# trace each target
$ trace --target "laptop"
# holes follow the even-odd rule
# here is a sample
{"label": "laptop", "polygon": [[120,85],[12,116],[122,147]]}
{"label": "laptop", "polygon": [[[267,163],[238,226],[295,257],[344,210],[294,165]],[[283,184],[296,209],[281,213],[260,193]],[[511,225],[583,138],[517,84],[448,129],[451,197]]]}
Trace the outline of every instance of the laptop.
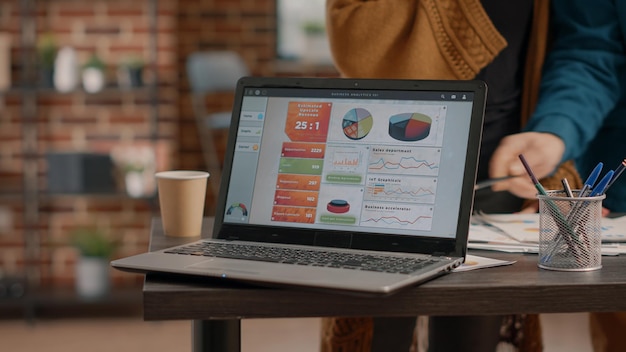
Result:
{"label": "laptop", "polygon": [[424,282],[449,272],[465,260],[487,88],[483,81],[437,81],[319,78],[287,78],[245,77],[238,80],[212,237],[183,245],[115,260],[111,266],[122,270],[186,274],[275,286],[283,286],[380,295],[390,294],[404,287]]}

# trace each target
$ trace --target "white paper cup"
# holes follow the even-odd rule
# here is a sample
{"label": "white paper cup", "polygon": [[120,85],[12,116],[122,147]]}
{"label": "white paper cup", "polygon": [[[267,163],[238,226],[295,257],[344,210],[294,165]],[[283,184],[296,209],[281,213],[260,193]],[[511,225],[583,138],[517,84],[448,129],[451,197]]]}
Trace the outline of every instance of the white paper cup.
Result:
{"label": "white paper cup", "polygon": [[209,172],[199,171],[175,170],[156,173],[161,214],[164,231],[167,236],[180,237],[198,237],[201,235],[207,180],[209,176]]}

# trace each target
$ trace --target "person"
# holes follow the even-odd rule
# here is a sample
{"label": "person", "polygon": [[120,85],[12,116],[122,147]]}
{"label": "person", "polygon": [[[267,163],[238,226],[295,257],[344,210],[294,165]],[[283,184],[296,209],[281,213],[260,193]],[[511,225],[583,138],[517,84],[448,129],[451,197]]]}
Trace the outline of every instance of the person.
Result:
{"label": "person", "polygon": [[[549,11],[549,1],[533,0],[502,1],[498,0],[380,0],[376,1],[354,0],[327,0],[327,28],[335,65],[343,76],[366,78],[433,79],[482,79],[489,87],[477,180],[489,178],[489,161],[503,137],[520,132],[536,103],[542,65],[546,51]],[[500,341],[499,332],[504,320],[509,341],[525,351],[541,351],[540,335],[537,316],[525,317],[480,316],[476,317],[431,317],[427,325],[429,351],[463,350],[484,351],[494,350]],[[350,350],[357,338],[367,341],[359,344],[363,351],[408,351],[416,318],[334,318],[324,320],[322,349],[328,351]],[[475,194],[474,209],[489,212],[513,212],[521,209],[524,200],[511,192],[486,189]],[[566,162],[547,180],[541,180],[545,187],[560,185],[560,178],[567,177],[573,187],[580,187],[580,180],[572,162]],[[522,323],[523,338],[516,329]]]}
{"label": "person", "polygon": [[[494,153],[490,163],[490,174],[494,177],[523,172],[522,165],[516,160],[521,153],[538,176],[549,174],[560,161],[573,158],[582,176],[588,174],[598,162],[603,162],[605,171],[618,166],[626,159],[626,34],[626,0],[553,0],[553,44],[545,65],[537,107],[522,133],[511,135],[503,139]],[[626,312],[590,313],[590,325],[593,347],[595,352],[626,351],[626,339],[622,336],[626,328]],[[607,191],[602,205],[610,212],[626,212],[626,176],[615,181]],[[528,197],[534,193],[534,187],[528,179],[520,178],[492,186],[496,190],[509,190],[519,196]]]}
{"label": "person", "polygon": [[[517,158],[522,153],[537,176],[547,176],[562,160],[575,159],[577,167],[582,175],[589,174],[599,161],[604,163],[604,171],[617,166],[626,158],[626,90],[626,1],[572,1],[554,0],[553,5],[553,46],[546,61],[537,108],[522,132],[504,138],[491,159],[490,170],[492,178],[525,171]],[[626,181],[618,179],[608,190],[603,204],[609,211],[626,212]],[[516,178],[493,186],[493,190],[508,190],[522,197],[531,198],[536,191],[528,178]]]}

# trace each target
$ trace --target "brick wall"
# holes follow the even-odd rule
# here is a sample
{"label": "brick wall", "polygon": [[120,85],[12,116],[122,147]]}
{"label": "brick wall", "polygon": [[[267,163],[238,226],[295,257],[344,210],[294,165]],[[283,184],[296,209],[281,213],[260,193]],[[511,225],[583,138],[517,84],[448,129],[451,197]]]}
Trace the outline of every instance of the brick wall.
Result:
{"label": "brick wall", "polygon": [[[122,242],[117,256],[146,251],[150,219],[157,211],[154,198],[135,199],[127,196],[122,189],[119,193],[104,195],[48,195],[46,154],[50,152],[72,152],[111,153],[115,146],[149,146],[158,152],[158,168],[168,168],[176,166],[178,84],[176,37],[176,2],[160,1],[156,13],[156,60],[153,64],[151,10],[149,1],[98,0],[94,1],[60,0],[31,2],[1,0],[0,5],[0,30],[11,35],[12,80],[14,88],[2,96],[2,115],[0,119],[0,207],[10,214],[11,226],[0,230],[0,268],[6,274],[27,273],[32,284],[47,288],[72,287],[77,252],[67,241],[72,229],[82,226],[97,226]],[[33,67],[35,63],[35,44],[43,37],[52,37],[59,47],[67,46],[74,47],[79,63],[84,64],[94,52],[104,61],[107,84],[103,91],[93,94],[85,93],[80,86],[68,93],[61,93],[51,89],[35,89],[33,83],[39,80]],[[158,90],[154,96],[149,88],[119,89],[116,72],[122,61],[131,56],[143,59],[148,65],[144,75],[147,86],[158,76]],[[140,276],[111,271],[116,286],[138,285],[142,280]],[[35,24],[36,39],[25,37],[30,31],[22,25]],[[31,14],[24,17],[24,10]],[[23,7],[30,2],[32,7]]]}
{"label": "brick wall", "polygon": [[[147,71],[148,82],[156,77],[158,89],[154,99],[149,89],[122,91],[115,88],[117,66],[125,56],[134,55],[149,60],[151,56],[150,0],[100,0],[90,1],[68,0],[37,1],[35,15],[38,35],[51,33],[59,44],[74,47],[82,63],[95,51],[105,62],[110,89],[94,94],[81,92],[61,93],[50,90],[39,91],[36,97],[36,118],[28,119],[22,103],[33,94],[15,88],[0,97],[0,271],[22,273],[30,268],[31,281],[44,287],[72,287],[76,252],[68,243],[68,232],[77,226],[97,224],[122,241],[118,257],[147,250],[150,218],[158,213],[158,205],[155,199],[134,199],[123,195],[83,195],[45,196],[47,168],[44,155],[49,151],[94,151],[107,153],[119,145],[149,145],[157,151],[159,168],[205,169],[184,69],[187,56],[193,51],[227,49],[239,52],[255,75],[278,76],[336,76],[334,69],[275,62],[275,0],[158,0],[156,62]],[[15,85],[22,81],[26,62],[33,49],[22,46],[20,0],[0,0],[0,31],[11,34],[12,79]],[[112,271],[115,287],[140,285],[142,276]],[[207,99],[208,111],[230,109],[232,96],[221,96]],[[33,191],[24,180],[35,164],[37,198],[29,196]],[[208,191],[206,213],[214,214],[214,195]],[[226,141],[224,131],[216,131],[219,148],[222,152]],[[34,136],[35,143],[24,143]],[[34,155],[23,152],[31,148]],[[36,215],[27,213],[34,207]],[[26,242],[36,244],[27,248]],[[157,129],[153,129],[155,118]]]}

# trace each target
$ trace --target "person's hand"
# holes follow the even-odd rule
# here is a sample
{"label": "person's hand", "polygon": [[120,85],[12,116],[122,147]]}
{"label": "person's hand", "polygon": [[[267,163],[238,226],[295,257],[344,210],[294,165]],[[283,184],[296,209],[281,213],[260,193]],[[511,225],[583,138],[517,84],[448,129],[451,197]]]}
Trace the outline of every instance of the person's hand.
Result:
{"label": "person's hand", "polygon": [[522,153],[538,180],[553,172],[561,161],[565,148],[563,141],[558,137],[549,133],[525,132],[508,136],[503,139],[494,153],[489,164],[490,177],[494,178],[512,175],[521,175],[521,176],[497,183],[492,186],[493,191],[502,191],[506,190],[522,198],[530,199],[535,197],[537,190],[525,170],[518,156]]}

